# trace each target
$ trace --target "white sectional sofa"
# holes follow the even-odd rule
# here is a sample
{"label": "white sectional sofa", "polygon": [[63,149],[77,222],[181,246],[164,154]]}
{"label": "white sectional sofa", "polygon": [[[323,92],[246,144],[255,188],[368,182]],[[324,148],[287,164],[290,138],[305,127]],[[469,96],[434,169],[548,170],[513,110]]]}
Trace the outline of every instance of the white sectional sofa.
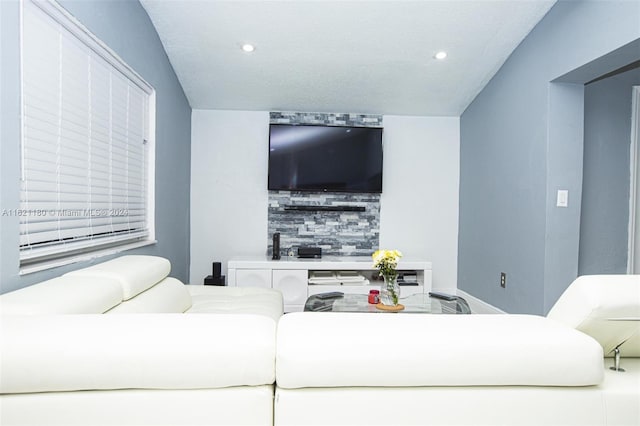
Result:
{"label": "white sectional sofa", "polygon": [[148,256],[125,256],[0,296],[0,425],[149,425],[272,424],[276,326],[283,311],[282,295],[277,291],[268,289],[186,286],[176,279],[169,277],[170,265],[166,259]]}
{"label": "white sectional sofa", "polygon": [[[581,276],[569,288],[546,317],[527,315],[395,315],[330,314],[310,312],[287,314],[279,321],[276,367],[275,425],[504,425],[640,425],[640,276]],[[624,372],[610,371],[613,360],[604,360],[620,344]]]}
{"label": "white sectional sofa", "polygon": [[[571,285],[546,318],[528,315],[462,315],[295,313],[282,316],[282,297],[278,292],[266,289],[187,286],[168,276],[170,267],[165,259],[145,256],[126,256],[0,296],[0,425],[417,425],[640,425],[640,276],[583,276]],[[610,371],[611,355],[619,347],[625,372]]]}

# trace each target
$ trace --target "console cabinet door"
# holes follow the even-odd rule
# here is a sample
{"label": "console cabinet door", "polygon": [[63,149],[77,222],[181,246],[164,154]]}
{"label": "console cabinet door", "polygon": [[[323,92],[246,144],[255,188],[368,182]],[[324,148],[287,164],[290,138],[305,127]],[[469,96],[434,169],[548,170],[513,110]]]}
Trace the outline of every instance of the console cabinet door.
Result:
{"label": "console cabinet door", "polygon": [[256,287],[271,288],[272,285],[271,280],[271,269],[236,269],[236,287]]}
{"label": "console cabinet door", "polygon": [[292,307],[294,306],[303,307],[307,298],[308,270],[273,270],[273,288],[281,291],[283,295],[284,305]]}

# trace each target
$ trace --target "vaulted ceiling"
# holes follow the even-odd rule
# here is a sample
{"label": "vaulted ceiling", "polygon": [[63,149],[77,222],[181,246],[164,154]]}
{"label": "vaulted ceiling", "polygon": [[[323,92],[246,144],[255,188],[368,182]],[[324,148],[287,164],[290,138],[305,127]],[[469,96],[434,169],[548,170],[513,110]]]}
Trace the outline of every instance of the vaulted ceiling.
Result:
{"label": "vaulted ceiling", "polygon": [[[459,116],[499,69],[512,52],[554,4],[556,0],[431,0],[419,1],[397,0],[364,1],[302,0],[279,1],[211,0],[141,0],[157,31],[193,109],[208,109],[374,113],[404,115]],[[249,53],[240,48],[248,42],[256,49]],[[440,60],[433,56],[444,50],[448,57]]]}

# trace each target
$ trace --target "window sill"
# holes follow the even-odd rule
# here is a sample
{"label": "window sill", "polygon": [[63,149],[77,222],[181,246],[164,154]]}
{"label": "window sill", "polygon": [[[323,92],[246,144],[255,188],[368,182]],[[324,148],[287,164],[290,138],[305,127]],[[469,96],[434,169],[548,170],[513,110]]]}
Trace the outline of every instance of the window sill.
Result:
{"label": "window sill", "polygon": [[67,257],[50,261],[45,261],[20,268],[19,275],[25,275],[59,267],[79,262],[95,259],[102,257],[119,253],[128,250],[156,244],[158,240],[147,240],[149,241],[144,241],[121,245],[121,246],[104,249]]}

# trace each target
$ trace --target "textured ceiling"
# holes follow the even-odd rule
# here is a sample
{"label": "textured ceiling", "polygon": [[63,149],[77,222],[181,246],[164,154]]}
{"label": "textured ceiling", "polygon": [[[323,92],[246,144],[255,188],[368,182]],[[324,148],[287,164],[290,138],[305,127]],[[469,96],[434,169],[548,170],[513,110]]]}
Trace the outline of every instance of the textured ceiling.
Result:
{"label": "textured ceiling", "polygon": [[[193,109],[375,113],[402,115],[459,116],[524,38],[555,3],[549,0],[345,1],[300,1],[141,0],[157,31]],[[241,50],[242,43],[253,43],[257,49],[249,55]],[[432,57],[440,49],[450,54],[443,62]]]}

